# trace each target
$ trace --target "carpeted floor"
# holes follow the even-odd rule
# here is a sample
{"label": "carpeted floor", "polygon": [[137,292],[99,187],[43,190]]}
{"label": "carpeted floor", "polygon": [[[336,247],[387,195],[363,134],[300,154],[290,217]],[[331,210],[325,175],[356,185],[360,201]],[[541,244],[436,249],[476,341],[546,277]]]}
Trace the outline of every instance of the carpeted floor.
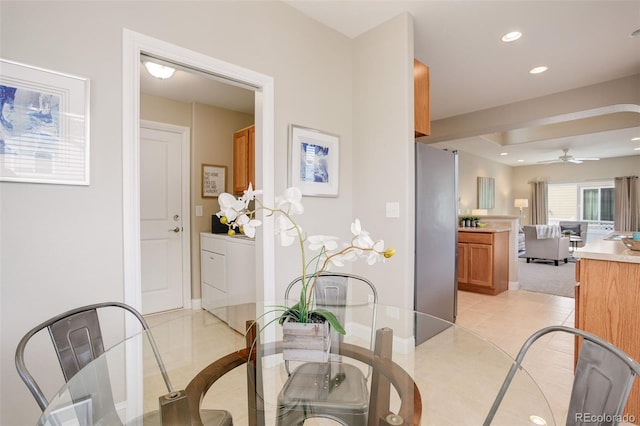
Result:
{"label": "carpeted floor", "polygon": [[553,262],[547,262],[537,261],[527,264],[526,259],[518,258],[518,276],[520,287],[523,290],[574,298],[575,274],[575,263],[571,262],[567,263],[560,262],[558,267],[554,266]]}

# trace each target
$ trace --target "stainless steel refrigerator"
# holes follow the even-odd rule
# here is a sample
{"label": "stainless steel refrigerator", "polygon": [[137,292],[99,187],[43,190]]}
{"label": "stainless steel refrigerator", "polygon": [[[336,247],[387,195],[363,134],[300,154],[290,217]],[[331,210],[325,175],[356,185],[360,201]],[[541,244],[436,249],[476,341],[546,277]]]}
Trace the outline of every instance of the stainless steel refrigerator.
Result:
{"label": "stainless steel refrigerator", "polygon": [[[414,307],[416,311],[432,315],[450,322],[455,322],[457,306],[457,252],[458,208],[458,152],[442,150],[422,143],[416,143],[416,189],[415,200],[416,204],[415,219],[415,276]],[[420,316],[416,316],[416,346],[448,327],[444,324],[436,321],[419,321]]]}

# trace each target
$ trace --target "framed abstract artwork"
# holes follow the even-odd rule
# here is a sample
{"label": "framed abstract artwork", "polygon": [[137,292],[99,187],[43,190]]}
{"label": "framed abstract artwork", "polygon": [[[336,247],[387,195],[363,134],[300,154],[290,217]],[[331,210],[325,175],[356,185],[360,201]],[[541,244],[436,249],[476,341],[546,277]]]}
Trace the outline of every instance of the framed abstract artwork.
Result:
{"label": "framed abstract artwork", "polygon": [[339,191],[339,137],[325,132],[295,125],[290,125],[289,134],[290,143],[289,150],[289,182],[291,186],[296,186],[301,189],[303,196],[336,197]]}
{"label": "framed abstract artwork", "polygon": [[79,77],[0,59],[0,181],[42,183],[76,185],[90,185],[89,163],[89,79]]}

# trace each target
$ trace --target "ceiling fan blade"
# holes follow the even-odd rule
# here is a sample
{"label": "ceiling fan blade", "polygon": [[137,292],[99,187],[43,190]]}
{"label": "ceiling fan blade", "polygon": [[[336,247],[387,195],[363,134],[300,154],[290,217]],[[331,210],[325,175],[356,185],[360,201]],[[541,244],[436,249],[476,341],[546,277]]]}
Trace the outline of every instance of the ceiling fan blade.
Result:
{"label": "ceiling fan blade", "polygon": [[580,158],[575,158],[576,160],[585,161],[596,161],[601,159],[597,157],[578,157]]}
{"label": "ceiling fan blade", "polygon": [[556,159],[552,160],[537,161],[536,163],[539,164],[544,164],[559,163],[563,161]]}
{"label": "ceiling fan blade", "polygon": [[574,164],[581,164],[583,162],[582,159],[576,158],[571,158],[573,159],[569,159],[566,161]]}

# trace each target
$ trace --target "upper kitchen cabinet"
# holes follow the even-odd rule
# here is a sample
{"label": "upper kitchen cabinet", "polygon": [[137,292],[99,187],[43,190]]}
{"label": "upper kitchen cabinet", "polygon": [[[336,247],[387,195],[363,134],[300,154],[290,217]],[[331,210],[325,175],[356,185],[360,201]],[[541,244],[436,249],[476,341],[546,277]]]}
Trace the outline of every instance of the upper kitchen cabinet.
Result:
{"label": "upper kitchen cabinet", "polygon": [[248,188],[250,182],[255,189],[255,127],[253,125],[240,130],[234,133],[233,144],[233,193],[237,194],[241,193]]}
{"label": "upper kitchen cabinet", "polygon": [[430,133],[430,117],[429,94],[429,68],[414,58],[414,117],[415,137],[428,136]]}

